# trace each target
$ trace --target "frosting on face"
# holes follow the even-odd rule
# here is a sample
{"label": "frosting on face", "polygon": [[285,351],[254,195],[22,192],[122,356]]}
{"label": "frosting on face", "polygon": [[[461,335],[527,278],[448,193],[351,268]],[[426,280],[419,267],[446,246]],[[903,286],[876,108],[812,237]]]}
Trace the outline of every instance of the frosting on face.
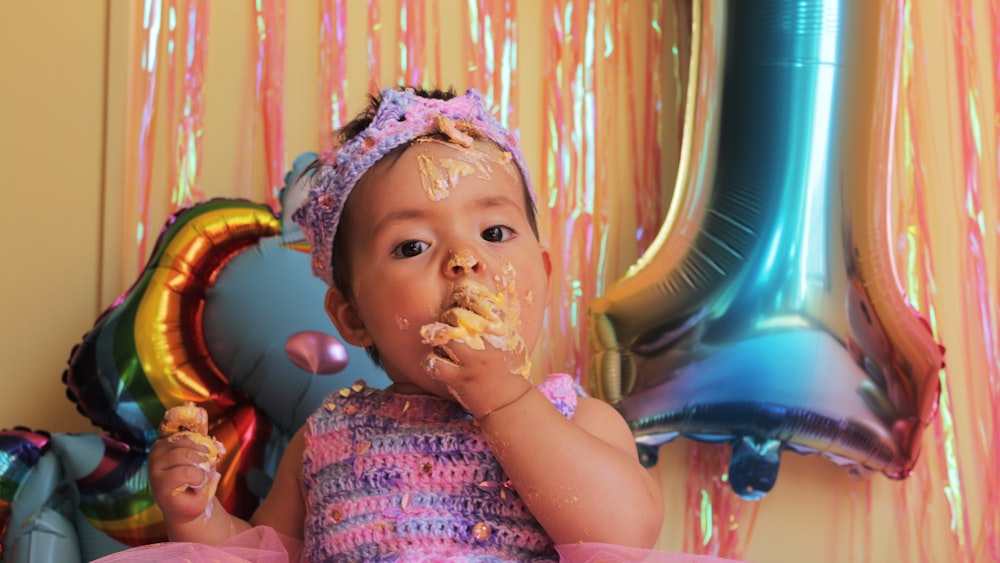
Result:
{"label": "frosting on face", "polygon": [[425,137],[415,141],[415,145],[430,143],[439,143],[455,149],[457,153],[455,157],[447,157],[435,158],[423,153],[417,154],[416,159],[423,189],[431,201],[439,201],[447,197],[458,184],[462,177],[475,174],[480,179],[491,180],[495,165],[508,174],[514,175],[511,152],[497,151],[485,144],[473,145],[471,139],[468,146],[459,143],[453,139],[445,140],[429,137]]}
{"label": "frosting on face", "polygon": [[401,330],[407,330],[410,326],[410,321],[401,315],[397,313],[395,320],[397,327]]}
{"label": "frosting on face", "polygon": [[520,304],[515,287],[513,266],[506,261],[502,273],[494,277],[496,292],[492,291],[484,285],[467,277],[453,286],[448,303],[437,321],[421,326],[420,333],[423,342],[434,349],[425,357],[424,368],[433,373],[437,362],[460,365],[449,346],[457,341],[474,350],[484,350],[487,344],[504,352],[508,370],[527,379],[530,373],[530,364],[525,343],[520,334]]}
{"label": "frosting on face", "polygon": [[474,169],[472,165],[462,160],[450,158],[435,159],[425,154],[420,154],[416,157],[422,185],[429,199],[433,201],[440,201],[449,195],[451,189],[456,186],[460,178],[473,173]]}

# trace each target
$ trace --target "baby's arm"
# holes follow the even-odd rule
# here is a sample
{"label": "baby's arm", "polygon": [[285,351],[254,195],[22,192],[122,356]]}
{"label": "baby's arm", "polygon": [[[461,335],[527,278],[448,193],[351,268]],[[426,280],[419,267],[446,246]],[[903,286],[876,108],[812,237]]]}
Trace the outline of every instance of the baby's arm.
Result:
{"label": "baby's arm", "polygon": [[291,440],[285,450],[270,491],[251,519],[252,524],[270,526],[280,533],[290,537],[302,540],[304,535],[305,506],[301,475],[305,441],[303,428],[298,431]]}
{"label": "baby's arm", "polygon": [[[216,545],[254,525],[266,525],[287,536],[302,539],[304,505],[300,485],[301,463],[304,441],[301,429],[290,442],[283,455],[271,490],[249,523],[228,513],[215,496],[208,498],[204,491],[192,488],[204,482],[205,472],[197,466],[204,460],[204,447],[185,439],[172,441],[165,437],[154,443],[149,456],[149,477],[154,496],[163,513],[168,536],[171,541],[188,541]],[[206,510],[208,503],[213,503],[212,510]]]}
{"label": "baby's arm", "polygon": [[654,544],[659,534],[663,517],[662,497],[658,486],[639,463],[631,433],[621,416],[609,404],[590,398],[580,398],[573,419],[568,421],[539,391],[532,389],[512,402],[481,418],[480,425],[496,456],[512,481],[517,492],[556,544],[583,542],[600,542],[649,548]]}
{"label": "baby's arm", "polygon": [[[640,465],[632,436],[623,418],[608,404],[589,398],[580,398],[572,420],[567,419],[536,389],[510,367],[522,349],[478,343],[472,336],[505,334],[504,345],[517,334],[517,315],[507,312],[510,316],[499,332],[492,329],[492,318],[504,319],[502,303],[487,291],[468,295],[456,295],[459,306],[443,313],[441,322],[423,326],[420,333],[432,348],[424,364],[431,377],[445,384],[454,397],[477,419],[494,453],[534,516],[556,543],[597,542],[649,547],[656,541],[663,519],[662,499],[658,486]],[[461,286],[472,291],[478,286],[469,282]]]}

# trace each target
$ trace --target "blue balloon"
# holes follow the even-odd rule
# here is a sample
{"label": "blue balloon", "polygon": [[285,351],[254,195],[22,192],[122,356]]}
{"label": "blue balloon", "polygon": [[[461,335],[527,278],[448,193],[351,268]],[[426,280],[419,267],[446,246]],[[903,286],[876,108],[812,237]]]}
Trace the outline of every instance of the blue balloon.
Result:
{"label": "blue balloon", "polygon": [[297,241],[282,236],[261,239],[257,245],[233,257],[207,291],[204,318],[204,334],[212,358],[221,371],[227,375],[231,384],[248,395],[284,435],[293,433],[320,404],[327,394],[363,378],[369,386],[384,387],[390,383],[385,373],[376,367],[362,348],[347,345],[348,361],[346,368],[335,375],[318,376],[307,372],[293,363],[286,354],[285,343],[295,333],[307,330],[318,331],[339,339],[339,335],[323,307],[327,286],[311,274],[309,254],[291,249]]}
{"label": "blue balloon", "polygon": [[732,446],[729,482],[741,497],[757,500],[774,487],[782,451],[823,454],[832,461],[901,478],[909,473],[920,450],[919,436],[933,416],[943,352],[892,277],[892,250],[886,247],[885,220],[888,196],[877,148],[888,143],[882,120],[890,91],[879,86],[889,52],[885,3],[863,0],[731,1],[695,11],[700,43],[692,46],[692,62],[683,154],[670,212],[655,242],[627,274],[591,304],[591,328],[596,350],[591,389],[622,412],[632,429],[644,464],[655,464],[658,445],[678,437]]}

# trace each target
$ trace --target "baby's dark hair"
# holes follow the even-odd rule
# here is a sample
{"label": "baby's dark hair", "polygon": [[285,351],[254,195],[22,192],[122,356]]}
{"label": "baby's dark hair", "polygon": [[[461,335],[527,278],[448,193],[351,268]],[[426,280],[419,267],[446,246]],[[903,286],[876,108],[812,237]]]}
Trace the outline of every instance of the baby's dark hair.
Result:
{"label": "baby's dark hair", "polygon": [[[346,247],[347,237],[338,236],[334,238],[332,253],[333,286],[347,299],[353,300],[354,296],[351,284],[351,272]],[[341,145],[358,136],[369,127],[382,102],[381,95],[368,94],[368,107],[334,133],[335,145]],[[536,238],[540,238],[537,223],[537,211],[531,194],[528,187],[527,178],[521,177],[528,221]],[[456,96],[454,90],[414,88],[410,88],[415,95],[426,98],[442,100],[450,100]],[[416,139],[387,153],[384,158],[394,159],[399,157]],[[369,346],[365,349],[376,365],[381,366],[380,358],[377,349],[373,346]],[[466,131],[473,138],[486,140],[496,145],[493,141],[480,135],[474,130]],[[447,134],[433,134],[422,138],[438,138],[448,140]],[[345,214],[341,220],[341,231],[350,218]],[[318,160],[313,166],[319,167]]]}

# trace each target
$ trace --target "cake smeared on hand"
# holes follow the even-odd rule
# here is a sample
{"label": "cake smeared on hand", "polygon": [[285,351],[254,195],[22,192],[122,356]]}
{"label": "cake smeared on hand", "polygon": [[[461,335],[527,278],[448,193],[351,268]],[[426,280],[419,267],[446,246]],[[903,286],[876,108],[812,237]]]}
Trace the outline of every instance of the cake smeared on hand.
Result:
{"label": "cake smeared on hand", "polygon": [[[173,442],[186,439],[205,448],[204,461],[194,464],[204,472],[204,481],[197,485],[184,485],[176,488],[173,492],[175,496],[189,490],[199,492],[204,490],[210,499],[215,495],[219,480],[221,476],[216,467],[220,458],[227,453],[222,443],[208,435],[208,418],[206,410],[190,402],[169,409],[165,414],[159,428],[159,436]],[[213,503],[209,502],[206,507],[205,518],[211,517]]]}
{"label": "cake smeared on hand", "polygon": [[502,273],[494,278],[497,288],[495,293],[482,284],[468,278],[454,284],[450,297],[437,321],[421,326],[420,333],[423,342],[433,347],[424,360],[424,368],[433,373],[437,363],[442,362],[454,366],[462,365],[451,349],[451,343],[462,343],[474,350],[484,350],[487,344],[504,352],[509,371],[527,379],[530,374],[530,362],[525,344],[520,334],[520,302],[517,296],[512,265],[506,263]]}

